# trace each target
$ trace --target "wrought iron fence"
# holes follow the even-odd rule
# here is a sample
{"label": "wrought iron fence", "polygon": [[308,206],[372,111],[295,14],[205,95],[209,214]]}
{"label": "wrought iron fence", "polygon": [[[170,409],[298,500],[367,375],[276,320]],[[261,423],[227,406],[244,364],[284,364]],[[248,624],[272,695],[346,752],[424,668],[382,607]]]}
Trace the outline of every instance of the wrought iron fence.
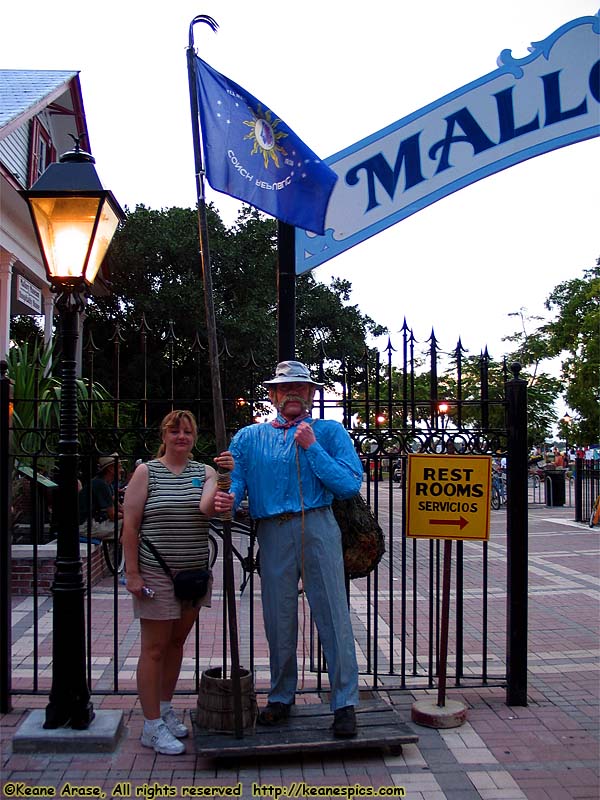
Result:
{"label": "wrought iron fence", "polygon": [[600,494],[600,461],[596,459],[577,458],[575,464],[574,486],[575,504],[575,519],[580,522],[588,522],[590,517],[595,500]]}
{"label": "wrought iron fence", "polygon": [[[458,542],[455,563],[453,635],[450,642],[449,682],[483,684],[507,682],[506,628],[526,604],[526,568],[527,492],[527,465],[525,417],[526,391],[515,366],[511,377],[504,365],[491,376],[488,352],[466,362],[460,340],[452,354],[442,353],[433,331],[424,357],[411,330],[404,324],[396,351],[390,341],[383,353],[366,352],[361,360],[328,361],[325,356],[316,367],[320,377],[336,373],[335,387],[316,396],[314,414],[339,419],[347,429],[365,466],[363,491],[385,532],[387,552],[377,570],[365,578],[350,582],[348,592],[363,683],[378,688],[432,687],[436,680],[440,630],[441,576],[440,541],[410,541],[406,536],[406,462],[411,453],[508,455],[508,503],[495,519],[497,531],[508,532],[508,550],[514,545],[510,530],[518,527],[519,551],[513,554],[513,573],[505,569],[506,554],[483,543]],[[121,358],[122,335],[115,329],[112,377],[100,385],[95,374],[96,349],[90,336],[84,353],[84,387],[79,399],[80,472],[83,486],[93,477],[98,457],[116,452],[127,470],[153,455],[158,444],[158,421],[172,408],[189,408],[199,420],[198,459],[210,461],[214,454],[211,402],[201,378],[207,362],[197,338],[185,348],[172,331],[160,353],[148,347],[147,323],[143,322],[138,357]],[[31,548],[31,603],[26,617],[32,636],[27,675],[17,681],[19,693],[36,693],[47,689],[46,617],[51,601],[41,584],[43,548],[53,545],[52,497],[53,465],[57,449],[57,413],[39,413],[41,403],[59,403],[36,396],[3,401],[3,446],[7,455],[2,467],[3,569],[8,571],[6,541]],[[96,584],[95,542],[85,536],[81,546],[87,587],[88,678],[93,693],[135,692],[131,660],[133,632],[122,602],[127,599],[117,571]],[[251,567],[256,545],[251,531],[237,531],[236,581],[250,577],[240,602],[241,652],[253,671],[266,670],[255,651],[258,577]],[[244,396],[224,399],[226,422],[231,434],[266,409],[259,382],[272,367],[262,372],[250,355],[235,362],[247,388]],[[197,689],[204,653],[214,645],[215,627],[203,621],[197,628],[189,663],[189,680],[183,678],[181,691]],[[309,671],[304,685],[309,692],[323,689],[323,664],[316,634],[311,624],[307,642]],[[508,671],[514,703],[523,699],[525,680],[521,646],[509,648],[514,661]],[[188,360],[187,386],[196,385],[195,396],[177,396],[183,352]],[[122,396],[122,376],[136,365],[138,396]],[[162,392],[148,380],[157,359],[161,361]],[[31,404],[33,424],[20,426],[18,410]],[[3,660],[10,659],[10,643],[3,639]],[[218,600],[210,621],[225,613]],[[224,347],[223,370],[230,369],[231,358]],[[12,439],[8,436],[8,415],[13,408]],[[497,558],[501,569],[490,572],[490,558]],[[495,600],[508,593],[508,623],[505,604]],[[526,637],[526,616],[518,630]],[[102,635],[98,635],[98,616],[103,620]],[[227,659],[225,640],[221,658]]]}

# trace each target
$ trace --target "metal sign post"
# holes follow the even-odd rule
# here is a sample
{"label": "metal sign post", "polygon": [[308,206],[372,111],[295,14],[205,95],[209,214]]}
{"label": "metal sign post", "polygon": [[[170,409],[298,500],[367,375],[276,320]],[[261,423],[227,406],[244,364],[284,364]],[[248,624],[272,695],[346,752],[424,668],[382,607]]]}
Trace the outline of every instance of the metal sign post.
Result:
{"label": "metal sign post", "polygon": [[466,721],[466,706],[460,701],[446,699],[452,544],[453,539],[485,540],[489,538],[490,516],[491,456],[459,456],[414,454],[408,456],[408,471],[407,536],[413,538],[444,539],[441,619],[438,658],[438,692],[436,704],[429,698],[414,703],[411,711],[412,721],[424,726],[436,728],[447,728],[461,726]]}

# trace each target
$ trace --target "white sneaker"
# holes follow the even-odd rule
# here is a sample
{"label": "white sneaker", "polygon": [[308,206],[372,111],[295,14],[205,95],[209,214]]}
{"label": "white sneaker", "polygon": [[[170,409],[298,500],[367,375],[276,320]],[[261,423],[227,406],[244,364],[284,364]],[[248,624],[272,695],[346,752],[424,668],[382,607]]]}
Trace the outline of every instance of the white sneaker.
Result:
{"label": "white sneaker", "polygon": [[144,730],[141,737],[141,744],[146,747],[152,747],[158,753],[170,755],[177,755],[185,752],[185,745],[172,735],[164,722],[161,722],[153,733]]}
{"label": "white sneaker", "polygon": [[178,718],[173,708],[170,708],[166,713],[162,715],[162,719],[171,734],[179,739],[187,737],[189,732],[187,728]]}

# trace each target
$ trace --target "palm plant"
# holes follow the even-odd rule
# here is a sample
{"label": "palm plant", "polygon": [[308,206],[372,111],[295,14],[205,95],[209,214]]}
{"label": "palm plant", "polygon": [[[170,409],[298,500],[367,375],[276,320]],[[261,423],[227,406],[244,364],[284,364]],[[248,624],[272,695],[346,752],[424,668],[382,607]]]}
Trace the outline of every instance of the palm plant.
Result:
{"label": "palm plant", "polygon": [[[60,417],[61,380],[53,374],[54,342],[46,346],[38,342],[24,342],[10,348],[7,358],[8,376],[13,381],[13,441],[14,455],[18,458],[38,458],[37,468],[46,471],[51,468],[54,460],[52,454],[57,450],[52,445],[58,434]],[[81,419],[88,404],[103,400],[109,395],[98,383],[90,391],[84,380],[78,379],[76,383],[79,415]]]}

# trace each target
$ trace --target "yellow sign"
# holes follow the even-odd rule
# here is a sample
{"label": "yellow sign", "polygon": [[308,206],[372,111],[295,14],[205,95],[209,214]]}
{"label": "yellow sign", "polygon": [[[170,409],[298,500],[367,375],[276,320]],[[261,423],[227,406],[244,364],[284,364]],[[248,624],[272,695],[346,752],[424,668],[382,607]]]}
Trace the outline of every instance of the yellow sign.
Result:
{"label": "yellow sign", "polygon": [[453,455],[426,455],[414,454],[408,456],[408,470],[407,537],[466,540],[488,540],[490,523],[491,456]]}

